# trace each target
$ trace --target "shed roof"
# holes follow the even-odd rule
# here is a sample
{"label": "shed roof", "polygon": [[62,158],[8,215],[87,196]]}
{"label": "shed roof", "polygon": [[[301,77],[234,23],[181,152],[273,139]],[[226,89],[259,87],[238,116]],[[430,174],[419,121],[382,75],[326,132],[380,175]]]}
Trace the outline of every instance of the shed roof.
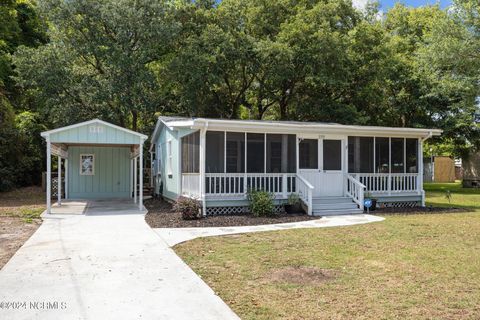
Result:
{"label": "shed roof", "polygon": [[41,133],[42,137],[50,139],[50,142],[54,143],[77,144],[123,144],[125,145],[140,144],[148,138],[146,135],[97,119],[92,120],[47,131]]}

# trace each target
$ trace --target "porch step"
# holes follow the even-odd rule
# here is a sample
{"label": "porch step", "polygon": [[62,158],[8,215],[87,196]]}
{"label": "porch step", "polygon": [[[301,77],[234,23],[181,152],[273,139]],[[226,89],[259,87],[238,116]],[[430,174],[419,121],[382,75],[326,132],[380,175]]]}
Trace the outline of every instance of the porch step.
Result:
{"label": "porch step", "polygon": [[338,209],[320,210],[316,210],[314,209],[312,213],[315,216],[322,216],[341,215],[348,215],[359,214],[363,214],[362,210],[357,208],[358,209]]}
{"label": "porch step", "polygon": [[312,211],[313,215],[318,216],[337,215],[341,215],[360,214],[364,212],[358,208],[357,204],[353,202],[351,198],[347,197],[318,197],[312,199]]}

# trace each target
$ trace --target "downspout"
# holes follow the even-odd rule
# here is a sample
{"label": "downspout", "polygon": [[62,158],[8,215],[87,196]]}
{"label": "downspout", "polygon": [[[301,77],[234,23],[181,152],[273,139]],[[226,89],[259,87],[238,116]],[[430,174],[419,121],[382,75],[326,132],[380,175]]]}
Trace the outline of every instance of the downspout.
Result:
{"label": "downspout", "polygon": [[424,173],[423,156],[423,145],[424,141],[425,141],[432,137],[434,135],[433,134],[431,130],[425,137],[421,138],[420,139],[419,154],[419,158],[421,158],[421,161],[419,161],[419,167],[420,167],[418,179],[419,183],[418,188],[420,190],[421,196],[421,206],[425,208],[425,192],[423,188],[423,177]]}

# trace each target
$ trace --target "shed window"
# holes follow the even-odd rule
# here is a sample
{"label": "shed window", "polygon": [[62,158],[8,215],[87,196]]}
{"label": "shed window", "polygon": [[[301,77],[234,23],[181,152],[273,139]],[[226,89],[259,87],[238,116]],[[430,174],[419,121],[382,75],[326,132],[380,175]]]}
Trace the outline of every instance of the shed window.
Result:
{"label": "shed window", "polygon": [[81,154],[80,157],[80,175],[83,175],[92,176],[96,173],[94,173],[95,165],[95,159],[94,154]]}

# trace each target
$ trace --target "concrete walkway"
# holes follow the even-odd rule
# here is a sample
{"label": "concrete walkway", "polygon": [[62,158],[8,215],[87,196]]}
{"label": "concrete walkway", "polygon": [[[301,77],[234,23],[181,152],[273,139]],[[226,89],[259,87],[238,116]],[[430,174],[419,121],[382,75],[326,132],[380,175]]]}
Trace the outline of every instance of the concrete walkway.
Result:
{"label": "concrete walkway", "polygon": [[383,221],[385,218],[367,214],[362,214],[360,215],[349,215],[329,216],[319,219],[300,222],[277,224],[254,226],[226,227],[187,228],[160,228],[154,229],[165,241],[169,246],[173,246],[179,243],[201,237],[215,236],[244,233],[267,231],[274,231],[290,229],[307,228],[316,228],[329,227],[348,226],[352,225]]}
{"label": "concrete walkway", "polygon": [[45,219],[42,225],[37,231],[0,271],[0,319],[167,319],[239,319],[231,310],[167,245],[145,222],[143,214],[104,215],[98,207],[92,216],[80,204],[74,204],[79,208],[80,214],[71,215],[65,214],[54,215]]}

